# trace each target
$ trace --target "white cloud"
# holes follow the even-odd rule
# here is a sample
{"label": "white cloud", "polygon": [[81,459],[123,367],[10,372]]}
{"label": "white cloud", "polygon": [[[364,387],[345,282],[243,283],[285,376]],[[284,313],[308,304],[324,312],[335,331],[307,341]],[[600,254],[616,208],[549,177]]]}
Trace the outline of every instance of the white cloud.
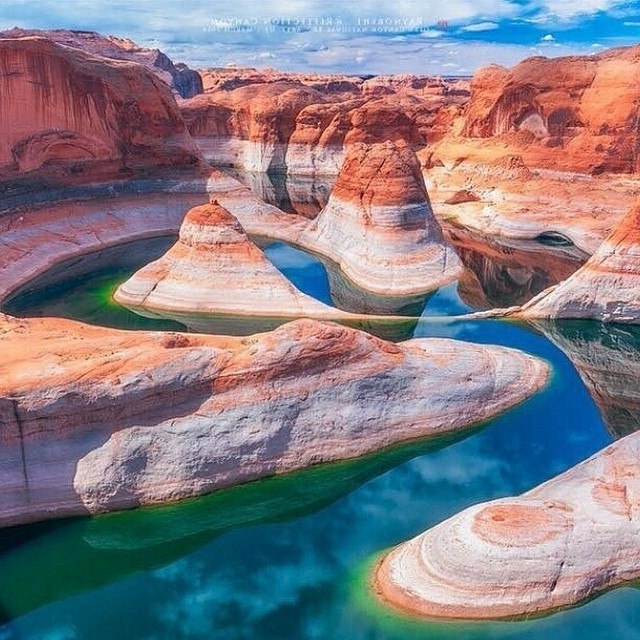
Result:
{"label": "white cloud", "polygon": [[423,29],[425,30],[421,30],[420,35],[422,37],[431,39],[432,38],[437,38],[442,36],[445,35],[445,32],[439,30],[433,29]]}
{"label": "white cloud", "polygon": [[499,28],[498,24],[494,22],[488,22],[488,21],[469,25],[462,27],[462,31],[473,32],[480,32],[494,30]]}
{"label": "white cloud", "polygon": [[568,21],[581,17],[593,15],[602,12],[609,12],[629,4],[628,0],[538,0],[534,3],[537,8],[539,13],[537,17],[540,22]]}
{"label": "white cloud", "polygon": [[[458,50],[456,62],[470,72],[492,62],[509,66],[532,54],[548,54],[552,43],[554,56],[592,52],[591,40],[562,46],[546,37],[534,50],[522,44],[483,42],[481,33],[502,26],[505,20],[546,20],[555,12],[565,16],[620,4],[617,0],[529,0],[525,3],[514,0],[449,0],[445,3],[411,0],[344,2],[336,0],[234,0],[164,0],[160,5],[154,0],[79,0],[63,3],[58,0],[14,0],[0,4],[0,29],[18,25],[31,28],[60,28],[91,29],[110,34],[129,37],[144,45],[160,48],[176,61],[183,61],[194,67],[224,66],[230,63],[249,66],[266,65],[288,71],[319,71],[343,73],[374,74],[401,73],[436,74],[443,72],[448,50]],[[392,24],[379,32],[370,26],[378,20]],[[455,36],[464,33],[478,33],[478,39],[466,40]],[[287,29],[287,19],[293,28]],[[610,38],[601,42],[611,44]]]}
{"label": "white cloud", "polygon": [[553,35],[551,34],[547,34],[541,38],[541,41],[544,42],[550,42],[555,41],[555,39]]}
{"label": "white cloud", "polygon": [[623,24],[624,26],[631,27],[640,27],[640,21],[624,21]]}

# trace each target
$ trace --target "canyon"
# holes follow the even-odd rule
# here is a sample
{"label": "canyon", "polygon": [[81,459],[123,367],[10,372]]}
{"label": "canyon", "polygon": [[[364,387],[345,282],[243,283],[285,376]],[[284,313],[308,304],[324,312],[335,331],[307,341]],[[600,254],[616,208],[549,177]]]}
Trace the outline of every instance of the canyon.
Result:
{"label": "canyon", "polygon": [[[272,476],[379,452],[402,442],[467,433],[542,390],[551,376],[548,363],[519,349],[441,337],[411,337],[414,329],[464,334],[466,323],[500,322],[505,334],[523,326],[567,354],[615,442],[592,457],[522,495],[473,505],[387,552],[373,571],[379,599],[404,612],[441,618],[509,618],[565,608],[637,577],[638,409],[636,336],[616,324],[638,324],[638,125],[640,47],[617,48],[589,56],[528,59],[509,69],[491,65],[468,79],[405,75],[365,77],[235,68],[191,70],[154,49],[91,32],[15,30],[0,32],[0,95],[12,97],[0,103],[0,285],[0,438],[0,527],[172,502]],[[113,300],[145,317],[178,320],[191,331],[127,331],[70,320],[11,316],[5,305],[17,295],[87,277],[93,254],[133,242],[175,238],[172,248],[119,282]],[[333,304],[322,302],[294,284],[267,256],[273,242],[305,251],[324,267]],[[305,177],[307,201],[292,213],[261,198],[233,170]],[[451,312],[435,323],[427,302],[432,295],[480,313]],[[380,322],[410,321],[409,334],[372,335]],[[590,320],[590,329],[552,322]],[[262,189],[269,177],[253,176]]]}

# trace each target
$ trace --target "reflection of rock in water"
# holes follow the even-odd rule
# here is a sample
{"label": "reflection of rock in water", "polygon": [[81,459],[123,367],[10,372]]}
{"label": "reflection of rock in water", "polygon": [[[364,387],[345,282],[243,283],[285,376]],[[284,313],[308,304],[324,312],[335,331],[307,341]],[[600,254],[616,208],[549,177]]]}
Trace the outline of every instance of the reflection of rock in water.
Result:
{"label": "reflection of rock in water", "polygon": [[331,298],[336,307],[349,312],[376,315],[402,316],[415,317],[415,320],[386,322],[378,320],[370,322],[360,322],[357,327],[384,339],[398,341],[410,338],[427,302],[434,292],[412,296],[396,297],[380,296],[362,289],[348,279],[337,264],[327,259],[322,259],[328,278]]}
{"label": "reflection of rock in water", "polygon": [[428,300],[435,292],[409,296],[383,296],[374,294],[359,287],[345,276],[339,266],[327,259],[322,259],[326,268],[329,284],[331,297],[334,303],[338,308],[355,313],[362,313],[378,315],[420,316]]}
{"label": "reflection of rock in water", "polygon": [[518,247],[499,244],[488,238],[458,229],[448,229],[448,235],[467,270],[460,280],[458,290],[461,298],[474,309],[481,310],[523,304],[548,287],[565,279],[580,267],[586,258],[577,248],[561,246],[551,247],[534,242],[518,243]]}
{"label": "reflection of rock in water", "polygon": [[580,375],[594,401],[598,407],[607,428],[613,437],[620,438],[640,429],[640,341],[640,327],[632,327],[587,321],[560,321],[556,322],[539,320],[530,323],[541,331],[567,355]]}
{"label": "reflection of rock in water", "polygon": [[[192,332],[216,335],[241,336],[248,336],[273,330],[291,321],[291,317],[249,316],[227,316],[219,314],[186,314],[173,313],[171,318],[182,323]],[[355,316],[351,319],[337,316],[326,320],[367,332],[382,339],[397,342],[403,341],[412,337],[419,318],[407,318],[391,317],[387,320],[380,316],[372,316],[368,318],[364,315],[360,317]],[[163,319],[163,316],[157,315],[150,311],[136,308],[135,312],[146,318],[157,320]]]}
{"label": "reflection of rock in water", "polygon": [[114,582],[134,573],[151,570],[166,565],[206,544],[217,536],[239,527],[286,520],[314,512],[327,506],[372,478],[414,457],[450,444],[464,437],[459,435],[401,445],[387,451],[350,461],[313,467],[297,473],[275,477],[221,491],[199,498],[168,506],[139,509],[90,518],[44,523],[0,531],[0,604],[7,618],[11,619],[51,602]]}
{"label": "reflection of rock in water", "polygon": [[327,202],[336,177],[330,176],[294,175],[282,173],[246,172],[231,168],[225,166],[224,171],[230,174],[248,186],[255,195],[264,201],[277,207],[285,212],[297,214],[310,219],[314,219]]}

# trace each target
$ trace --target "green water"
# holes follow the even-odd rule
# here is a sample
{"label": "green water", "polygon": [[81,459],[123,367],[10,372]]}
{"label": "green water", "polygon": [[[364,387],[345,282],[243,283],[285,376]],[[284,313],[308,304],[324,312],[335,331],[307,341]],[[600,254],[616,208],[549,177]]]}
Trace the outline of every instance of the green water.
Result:
{"label": "green water", "polygon": [[[409,444],[356,461],[318,467],[287,476],[268,479],[171,506],[18,528],[0,532],[0,639],[162,639],[167,638],[243,640],[373,640],[517,638],[532,640],[640,639],[640,592],[627,586],[604,595],[584,606],[530,622],[467,624],[425,623],[405,619],[378,605],[368,589],[367,576],[372,559],[384,549],[418,533],[475,502],[522,492],[566,469],[608,444],[633,406],[616,385],[619,378],[615,358],[619,352],[623,370],[636,362],[640,334],[634,330],[583,323],[569,323],[546,330],[558,344],[574,346],[579,354],[606,349],[609,375],[599,402],[608,420],[606,425],[569,358],[538,329],[500,321],[450,322],[444,318],[419,321],[415,336],[435,335],[517,347],[546,359],[553,365],[553,379],[546,389],[518,407],[457,440]],[[112,268],[31,296],[31,302],[18,297],[11,303],[25,315],[64,315],[101,324],[143,328],[109,300],[109,292],[135,268],[129,264],[126,269]],[[326,276],[315,259],[279,248],[270,252],[271,259],[310,293],[330,300]],[[425,314],[447,316],[467,309],[451,285],[427,300]],[[626,414],[605,409],[624,405]]]}

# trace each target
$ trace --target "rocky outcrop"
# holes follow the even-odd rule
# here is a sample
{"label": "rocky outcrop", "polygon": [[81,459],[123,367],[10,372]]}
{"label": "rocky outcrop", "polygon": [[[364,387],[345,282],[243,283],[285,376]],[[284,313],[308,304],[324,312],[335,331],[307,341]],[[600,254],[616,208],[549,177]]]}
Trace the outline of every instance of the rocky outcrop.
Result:
{"label": "rocky outcrop", "polygon": [[0,345],[3,355],[0,380],[0,418],[4,426],[0,465],[0,526],[42,519],[100,512],[174,500],[322,462],[356,457],[404,440],[456,431],[483,421],[527,397],[545,383],[548,367],[537,359],[507,348],[480,346],[442,339],[420,339],[394,345],[349,328],[307,320],[290,323],[270,333],[240,338],[160,332],[127,332],[83,325],[59,319],[18,320],[1,315]]}
{"label": "rocky outcrop", "polygon": [[640,46],[608,50],[595,56],[575,56],[553,59],[534,57],[523,61],[510,70],[493,66],[478,72],[473,78],[463,134],[472,137],[511,137],[543,161],[539,166],[553,166],[589,173],[638,171],[638,133],[636,124],[638,116],[638,80],[640,76]]}
{"label": "rocky outcrop", "polygon": [[638,295],[640,260],[640,204],[636,204],[594,254],[581,268],[560,284],[543,292],[524,307],[518,314],[525,317],[540,318],[592,318],[607,322],[640,323],[640,302]]}
{"label": "rocky outcrop", "polygon": [[409,295],[432,290],[457,279],[462,271],[462,266],[455,252],[445,240],[432,212],[429,199],[416,156],[407,144],[389,142],[370,145],[358,144],[350,148],[327,204],[317,217],[300,236],[301,242],[308,248],[329,257],[339,264],[346,276],[362,288],[383,295]]}
{"label": "rocky outcrop", "polygon": [[419,615],[452,618],[504,618],[542,613],[579,603],[607,589],[640,577],[637,540],[640,533],[640,472],[637,462],[640,455],[640,434],[635,433],[611,445],[585,462],[517,498],[505,498],[471,507],[391,551],[376,570],[376,587],[381,597],[393,606]]}
{"label": "rocky outcrop", "polygon": [[31,190],[55,185],[148,175],[155,170],[196,166],[200,159],[182,120],[174,98],[167,86],[140,64],[106,59],[38,37],[15,39],[0,39],[0,93],[12,97],[2,102],[0,120],[0,175],[3,180],[1,191],[5,195],[21,189]]}
{"label": "rocky outcrop", "polygon": [[112,36],[104,36],[96,32],[59,29],[61,30],[39,30],[15,28],[0,32],[0,39],[19,39],[27,37],[42,37],[66,46],[76,48],[91,54],[116,60],[126,60],[142,64],[168,85],[178,95],[183,98],[189,98],[203,92],[203,86],[202,79],[197,71],[190,69],[183,63],[174,64],[164,53],[157,49],[149,49],[141,47],[131,40]]}
{"label": "rocky outcrop", "polygon": [[475,194],[467,189],[463,189],[458,191],[457,191],[449,198],[445,200],[445,204],[452,205],[456,205],[465,203],[470,202],[476,202],[481,199]]}
{"label": "rocky outcrop", "polygon": [[266,258],[261,249],[251,241],[236,218],[214,199],[213,203],[195,207],[187,213],[181,227],[178,242],[162,257],[139,270],[118,288],[114,295],[116,301],[141,315],[160,316],[177,320],[194,329],[211,332],[212,327],[220,328],[222,319],[226,318],[236,335],[244,322],[248,325],[247,332],[251,334],[258,326],[262,330],[275,327],[288,319],[300,317],[330,319],[347,319],[356,317],[324,304],[300,291]]}

